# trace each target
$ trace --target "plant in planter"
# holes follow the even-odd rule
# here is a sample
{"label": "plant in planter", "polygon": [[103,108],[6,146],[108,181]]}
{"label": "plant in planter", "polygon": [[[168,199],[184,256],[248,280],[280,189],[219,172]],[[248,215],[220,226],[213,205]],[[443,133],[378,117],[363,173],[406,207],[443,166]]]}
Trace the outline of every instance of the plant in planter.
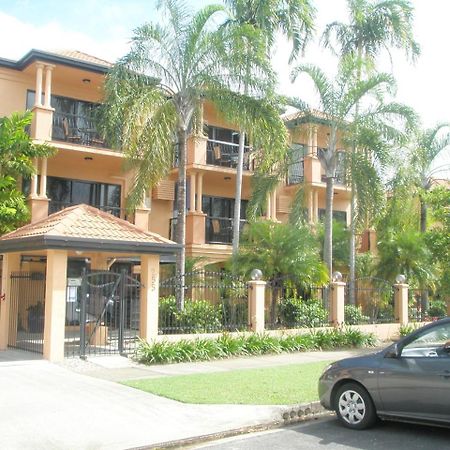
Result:
{"label": "plant in planter", "polygon": [[44,303],[40,301],[36,302],[38,303],[32,305],[27,308],[28,314],[28,332],[36,333],[44,331],[44,318],[45,314],[44,313],[45,309],[44,307]]}

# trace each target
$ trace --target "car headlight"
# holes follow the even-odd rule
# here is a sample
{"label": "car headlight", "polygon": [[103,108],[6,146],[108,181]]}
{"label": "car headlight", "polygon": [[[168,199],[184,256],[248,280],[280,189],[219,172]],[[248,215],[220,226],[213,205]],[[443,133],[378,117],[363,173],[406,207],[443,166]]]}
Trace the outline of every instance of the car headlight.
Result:
{"label": "car headlight", "polygon": [[328,371],[329,370],[336,366],[336,363],[332,363],[328,365],[323,369],[322,374],[322,375]]}

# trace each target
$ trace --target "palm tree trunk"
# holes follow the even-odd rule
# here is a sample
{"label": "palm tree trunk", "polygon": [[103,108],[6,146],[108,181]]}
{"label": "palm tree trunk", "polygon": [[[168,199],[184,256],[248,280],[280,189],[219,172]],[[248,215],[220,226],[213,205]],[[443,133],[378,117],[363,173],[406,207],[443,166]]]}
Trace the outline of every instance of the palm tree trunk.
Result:
{"label": "palm tree trunk", "polygon": [[420,198],[420,229],[421,233],[425,233],[427,228],[427,206],[423,198],[421,196]]}
{"label": "palm tree trunk", "polygon": [[333,209],[334,185],[334,177],[327,174],[326,185],[326,206],[325,217],[324,256],[324,260],[325,264],[328,269],[329,274],[330,278],[332,274],[332,231]]}
{"label": "palm tree trunk", "polygon": [[184,302],[185,266],[185,241],[186,219],[186,165],[187,143],[187,131],[183,128],[179,128],[178,133],[178,158],[179,162],[178,173],[178,186],[177,209],[176,234],[176,239],[177,243],[182,245],[181,251],[177,254],[176,263],[176,273],[178,274],[180,282],[176,289],[176,299],[177,307],[180,311],[184,309]]}
{"label": "palm tree trunk", "polygon": [[351,305],[355,305],[355,289],[356,267],[356,220],[355,216],[356,212],[356,202],[355,187],[352,179],[351,194],[350,217],[350,243],[349,266],[349,302]]}
{"label": "palm tree trunk", "polygon": [[240,228],[241,202],[243,163],[244,155],[245,133],[244,131],[241,131],[239,138],[239,142],[238,157],[236,178],[235,199],[234,211],[233,226],[233,256],[235,256],[239,250]]}

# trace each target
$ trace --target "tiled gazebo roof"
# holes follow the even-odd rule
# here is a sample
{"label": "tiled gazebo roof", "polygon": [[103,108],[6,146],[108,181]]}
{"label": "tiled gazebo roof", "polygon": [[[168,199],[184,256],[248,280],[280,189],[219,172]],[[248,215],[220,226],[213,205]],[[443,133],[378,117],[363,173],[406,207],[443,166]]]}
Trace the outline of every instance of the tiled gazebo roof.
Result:
{"label": "tiled gazebo roof", "polygon": [[82,204],[61,210],[40,221],[26,225],[1,237],[0,242],[0,252],[6,252],[50,248],[90,250],[110,252],[114,251],[130,253],[175,253],[179,248],[178,244],[155,233],[146,232],[126,221],[88,205]]}

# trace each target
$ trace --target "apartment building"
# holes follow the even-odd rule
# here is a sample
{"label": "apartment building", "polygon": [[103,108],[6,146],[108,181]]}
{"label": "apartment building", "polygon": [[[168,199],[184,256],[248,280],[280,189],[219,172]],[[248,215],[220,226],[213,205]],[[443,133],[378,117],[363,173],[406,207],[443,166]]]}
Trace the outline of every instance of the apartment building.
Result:
{"label": "apartment building", "polygon": [[[102,97],[102,84],[111,63],[76,51],[53,53],[32,50],[18,61],[0,59],[0,117],[28,109],[33,111],[34,117],[30,132],[33,139],[47,142],[58,149],[55,156],[37,162],[37,174],[29,181],[24,179],[23,188],[28,197],[32,223],[69,206],[85,203],[134,223],[144,230],[151,231],[170,239],[173,228],[176,168],[172,170],[169,176],[148,192],[144,204],[137,208],[133,214],[127,214],[125,204],[131,177],[123,168],[124,157],[120,149],[114,149],[97,132],[93,114]],[[239,135],[234,126],[223,121],[211,104],[204,104],[204,135],[190,137],[188,144],[186,256],[204,256],[211,262],[224,261],[231,253],[232,225],[238,143]],[[293,158],[286,179],[269,198],[266,213],[269,219],[283,222],[287,220],[295,190],[299,183],[306,182],[308,216],[312,223],[318,221],[325,212],[325,179],[317,157],[317,150],[326,145],[327,127],[321,113],[312,115],[296,114],[284,117],[290,135]],[[245,147],[242,199],[242,222],[246,220],[246,206],[251,194],[251,181],[253,165],[251,147]],[[335,218],[348,222],[348,193],[338,176],[335,191]]]}

